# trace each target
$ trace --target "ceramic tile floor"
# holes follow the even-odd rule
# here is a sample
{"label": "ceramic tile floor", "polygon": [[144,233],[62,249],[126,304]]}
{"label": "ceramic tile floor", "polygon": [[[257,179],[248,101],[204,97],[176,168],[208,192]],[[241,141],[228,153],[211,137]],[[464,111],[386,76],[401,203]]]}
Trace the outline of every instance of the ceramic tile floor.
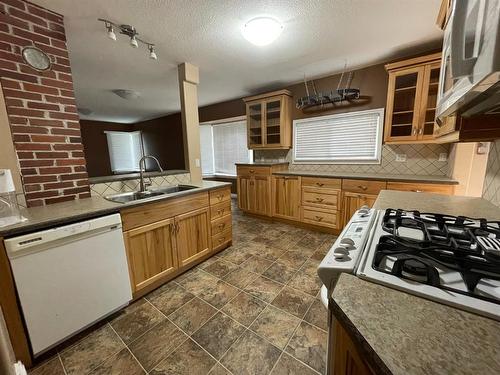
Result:
{"label": "ceramic tile floor", "polygon": [[118,315],[34,369],[31,374],[41,375],[108,374],[236,374],[325,374],[327,314],[319,298],[320,283],[315,269],[336,237],[330,235],[248,217],[233,207],[233,246],[206,261],[129,306]]}

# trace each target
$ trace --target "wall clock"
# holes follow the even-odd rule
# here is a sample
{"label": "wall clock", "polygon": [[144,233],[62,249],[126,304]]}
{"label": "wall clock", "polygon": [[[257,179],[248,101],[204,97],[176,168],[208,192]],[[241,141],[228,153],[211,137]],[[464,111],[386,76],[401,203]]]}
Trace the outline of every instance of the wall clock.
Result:
{"label": "wall clock", "polygon": [[26,63],[31,67],[39,71],[45,71],[51,69],[51,64],[50,57],[46,53],[39,49],[35,47],[31,46],[23,47],[22,54],[23,58]]}

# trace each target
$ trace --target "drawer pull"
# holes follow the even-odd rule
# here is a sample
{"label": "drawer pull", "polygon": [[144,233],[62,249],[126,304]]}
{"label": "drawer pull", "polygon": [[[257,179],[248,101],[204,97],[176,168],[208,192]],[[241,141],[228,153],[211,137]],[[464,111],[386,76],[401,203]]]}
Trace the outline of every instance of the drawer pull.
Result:
{"label": "drawer pull", "polygon": [[324,183],[316,182],[316,185],[320,187],[321,187],[325,184]]}
{"label": "drawer pull", "polygon": [[364,191],[365,191],[369,188],[366,186],[362,185],[358,185],[358,188]]}
{"label": "drawer pull", "polygon": [[324,200],[324,198],[322,198],[316,197],[316,201],[319,202],[323,202]]}
{"label": "drawer pull", "polygon": [[225,197],[224,196],[223,194],[219,194],[218,196],[217,194],[217,199],[221,200]]}
{"label": "drawer pull", "polygon": [[225,223],[222,223],[217,226],[221,229],[223,229],[225,227]]}
{"label": "drawer pull", "polygon": [[315,216],[316,221],[322,221],[323,219],[323,217],[319,216]]}
{"label": "drawer pull", "polygon": [[226,238],[225,237],[221,237],[218,241],[219,241],[219,245],[220,244],[224,242]]}
{"label": "drawer pull", "polygon": [[414,189],[413,188],[412,192],[418,192],[416,193],[424,192],[422,190]]}
{"label": "drawer pull", "polygon": [[250,173],[254,173],[256,171],[254,169],[250,169],[249,171]]}

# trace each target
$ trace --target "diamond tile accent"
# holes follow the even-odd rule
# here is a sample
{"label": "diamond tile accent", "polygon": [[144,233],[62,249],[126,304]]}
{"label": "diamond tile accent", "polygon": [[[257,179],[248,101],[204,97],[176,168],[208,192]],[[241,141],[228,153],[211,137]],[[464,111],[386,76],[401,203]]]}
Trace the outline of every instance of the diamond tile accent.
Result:
{"label": "diamond tile accent", "polygon": [[[255,160],[277,161],[284,159],[290,163],[289,170],[328,172],[367,173],[401,174],[406,175],[424,175],[443,176],[448,174],[448,161],[443,162],[439,161],[439,153],[449,153],[449,145],[421,144],[409,144],[407,145],[383,145],[382,152],[382,159],[381,164],[374,165],[368,164],[292,164],[293,150],[267,150],[255,151]],[[406,154],[407,158],[407,162],[396,162],[396,154]]]}

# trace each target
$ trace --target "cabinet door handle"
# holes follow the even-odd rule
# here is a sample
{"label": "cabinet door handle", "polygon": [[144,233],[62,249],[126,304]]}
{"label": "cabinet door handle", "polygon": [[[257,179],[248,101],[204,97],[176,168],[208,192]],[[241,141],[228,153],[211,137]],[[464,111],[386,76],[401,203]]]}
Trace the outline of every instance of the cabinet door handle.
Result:
{"label": "cabinet door handle", "polygon": [[225,223],[222,223],[217,226],[221,229],[223,229],[225,227]]}
{"label": "cabinet door handle", "polygon": [[422,190],[414,189],[413,188],[412,192],[418,192],[416,193],[424,192]]}
{"label": "cabinet door handle", "polygon": [[316,185],[320,187],[321,187],[325,184],[324,183],[316,182]]}
{"label": "cabinet door handle", "polygon": [[420,128],[418,132],[419,135],[422,135],[423,133],[423,128]]}
{"label": "cabinet door handle", "polygon": [[358,188],[364,191],[365,191],[369,188],[367,186],[359,185]]}
{"label": "cabinet door handle", "polygon": [[224,209],[221,209],[217,210],[217,215],[220,215],[224,213]]}
{"label": "cabinet door handle", "polygon": [[222,237],[218,240],[220,245],[222,243],[225,241],[225,237]]}
{"label": "cabinet door handle", "polygon": [[315,216],[316,221],[322,221],[323,217],[319,216]]}
{"label": "cabinet door handle", "polygon": [[418,130],[414,128],[413,131],[413,135],[416,135],[417,131]]}
{"label": "cabinet door handle", "polygon": [[219,201],[223,199],[224,195],[223,194],[219,194],[218,196],[217,194],[217,197]]}
{"label": "cabinet door handle", "polygon": [[176,223],[176,233],[179,233],[180,229],[180,227],[179,223]]}

